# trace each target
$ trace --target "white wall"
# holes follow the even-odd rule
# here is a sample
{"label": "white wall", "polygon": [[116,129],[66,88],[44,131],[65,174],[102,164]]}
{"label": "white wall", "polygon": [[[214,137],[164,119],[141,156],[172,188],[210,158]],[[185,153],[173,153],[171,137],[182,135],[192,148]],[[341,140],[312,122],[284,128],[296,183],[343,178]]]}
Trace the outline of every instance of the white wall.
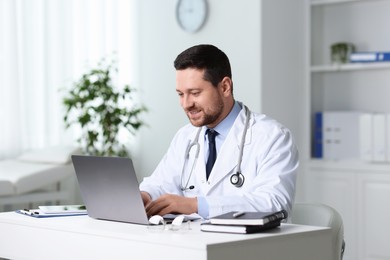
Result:
{"label": "white wall", "polygon": [[234,91],[236,99],[244,101],[252,110],[259,111],[260,106],[259,98],[260,94],[259,51],[259,36],[256,32],[260,31],[260,2],[251,0],[223,0],[223,6],[219,0],[209,0],[209,17],[203,29],[196,33],[192,34],[182,31],[176,21],[175,12],[177,0],[166,0],[162,1],[148,0],[139,1],[139,57],[140,77],[137,82],[141,89],[142,100],[149,110],[146,120],[150,126],[141,130],[138,151],[134,152],[135,165],[141,175],[145,176],[151,173],[165,152],[174,134],[178,128],[188,122],[186,117],[179,104],[175,89],[175,70],[173,66],[173,61],[180,52],[193,45],[201,43],[210,43],[216,45],[229,56],[233,71]]}
{"label": "white wall", "polygon": [[262,30],[261,34],[262,62],[260,66],[262,67],[262,100],[261,111],[275,118],[290,128],[299,144],[300,142],[300,134],[303,123],[303,119],[304,103],[303,93],[304,79],[304,25],[304,1],[298,0],[262,0]]}
{"label": "white wall", "polygon": [[[303,155],[304,140],[307,140],[307,136],[304,136],[304,107],[305,101],[304,97],[305,41],[305,18],[305,1],[301,0],[262,0],[261,25],[261,54],[262,56],[260,65],[262,74],[261,79],[261,111],[266,114],[278,120],[290,129],[294,136],[301,155]],[[296,200],[300,201],[304,196],[304,173],[300,168],[298,174],[296,194]],[[304,157],[301,156],[301,163]]]}
{"label": "white wall", "polygon": [[[279,68],[282,64],[277,62],[270,65],[265,59],[271,61],[274,52],[278,52],[281,45],[295,44],[292,46],[298,49],[299,41],[303,42],[303,35],[300,35],[301,17],[303,21],[303,9],[302,0],[291,1],[287,0],[223,0],[208,0],[209,6],[209,16],[205,25],[199,32],[192,34],[182,31],[176,21],[175,12],[177,0],[166,0],[162,1],[148,0],[138,1],[138,47],[139,69],[136,85],[140,87],[142,102],[150,109],[145,118],[149,126],[142,129],[138,137],[138,144],[133,154],[139,177],[150,175],[167,149],[170,142],[177,129],[188,121],[179,104],[175,89],[175,70],[173,66],[173,61],[180,52],[193,45],[201,43],[210,43],[216,45],[228,55],[231,61],[234,85],[235,99],[245,102],[253,111],[268,113],[298,133],[300,101],[295,99],[299,94],[297,88],[301,87],[298,78],[303,78],[303,56],[301,57],[302,62],[292,61],[287,65],[297,67],[287,77]],[[279,19],[288,22],[287,30],[293,30],[289,34],[282,30],[286,23],[275,23]],[[294,48],[293,58],[304,52]],[[286,95],[280,96],[284,88],[289,88]],[[290,71],[290,67],[282,66],[283,70]],[[270,99],[274,95],[278,95],[278,99]],[[272,45],[276,40],[280,40],[279,44]],[[294,35],[294,29],[298,32]]]}

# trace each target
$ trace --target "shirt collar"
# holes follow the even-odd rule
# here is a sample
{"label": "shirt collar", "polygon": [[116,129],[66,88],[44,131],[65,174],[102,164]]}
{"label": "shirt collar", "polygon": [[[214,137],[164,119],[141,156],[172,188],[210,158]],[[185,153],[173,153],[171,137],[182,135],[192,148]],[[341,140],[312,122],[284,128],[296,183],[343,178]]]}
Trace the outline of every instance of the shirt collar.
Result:
{"label": "shirt collar", "polygon": [[242,108],[238,102],[236,100],[232,109],[226,118],[222,121],[215,127],[214,126],[214,130],[218,132],[218,136],[222,137],[224,140],[228,134],[236,119],[240,112]]}

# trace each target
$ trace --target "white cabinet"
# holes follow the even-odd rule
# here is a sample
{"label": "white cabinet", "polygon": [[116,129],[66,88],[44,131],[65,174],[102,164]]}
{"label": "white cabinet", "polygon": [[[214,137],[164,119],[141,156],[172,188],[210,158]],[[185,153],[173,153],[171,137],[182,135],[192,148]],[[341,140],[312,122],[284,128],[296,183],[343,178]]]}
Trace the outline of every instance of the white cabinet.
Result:
{"label": "white cabinet", "polygon": [[356,214],[357,196],[356,175],[354,172],[336,168],[332,169],[326,168],[321,164],[317,165],[313,164],[310,168],[307,179],[308,195],[307,201],[326,204],[335,208],[341,215],[343,219],[346,245],[346,250],[344,259],[357,259],[357,233],[354,232],[358,224]]}
{"label": "white cabinet", "polygon": [[353,167],[347,163],[334,163],[326,166],[322,163],[318,163],[313,162],[308,168],[309,173],[307,177],[308,196],[306,201],[324,203],[335,208],[343,216],[346,247],[344,259],[351,260],[377,260],[390,259],[390,249],[388,244],[390,231],[389,219],[390,213],[390,175],[387,169],[382,165],[375,165],[378,167],[367,167],[368,165],[356,163]]}
{"label": "white cabinet", "polygon": [[387,171],[386,174],[381,174],[375,173],[359,175],[358,178],[358,192],[357,196],[358,200],[357,209],[356,213],[358,218],[358,224],[357,235],[359,243],[358,251],[360,258],[358,259],[390,259],[389,235],[390,231],[389,219],[390,213],[390,176]]}
{"label": "white cabinet", "polygon": [[390,63],[344,64],[332,64],[330,47],[333,43],[344,42],[354,43],[357,51],[390,51],[390,0],[306,0],[307,19],[306,36],[307,44],[305,98],[304,148],[301,153],[305,179],[305,200],[325,203],[337,209],[342,215],[345,226],[346,250],[345,259],[390,259],[390,249],[387,236],[390,232],[390,227],[386,221],[390,215],[390,163],[381,164],[365,163],[358,160],[350,161],[328,161],[312,158],[312,134],[314,116],[315,112],[331,110],[355,110],[369,112],[377,112],[390,113]]}

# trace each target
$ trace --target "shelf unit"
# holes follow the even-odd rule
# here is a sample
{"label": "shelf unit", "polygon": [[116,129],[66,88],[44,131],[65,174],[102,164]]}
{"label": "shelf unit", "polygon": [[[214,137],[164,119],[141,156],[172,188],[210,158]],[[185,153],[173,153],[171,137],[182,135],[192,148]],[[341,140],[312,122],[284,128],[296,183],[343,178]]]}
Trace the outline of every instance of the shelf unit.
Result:
{"label": "shelf unit", "polygon": [[[336,4],[352,2],[357,2],[368,1],[366,0],[314,0],[310,1],[310,3],[311,6],[321,5],[325,5]],[[371,0],[374,1],[376,0]]]}
{"label": "shelf unit", "polygon": [[390,51],[390,35],[387,28],[390,23],[390,0],[306,0],[306,43],[307,47],[305,93],[306,120],[304,125],[305,147],[301,150],[305,181],[305,201],[311,201],[325,203],[337,209],[343,217],[345,228],[345,236],[347,245],[344,259],[390,259],[390,250],[384,241],[388,241],[387,235],[390,231],[387,217],[390,213],[390,204],[383,201],[390,197],[390,163],[370,163],[357,160],[343,160],[335,161],[316,159],[312,158],[312,134],[314,114],[319,111],[334,110],[354,110],[368,112],[379,112],[390,113],[390,63],[371,63],[331,64],[330,46],[334,43],[341,42],[353,43],[358,51]]}
{"label": "shelf unit", "polygon": [[[366,63],[332,64],[330,58],[330,45],[337,42],[350,42],[354,44],[358,51],[390,51],[390,35],[387,31],[387,25],[390,21],[389,11],[390,5],[390,0],[307,0],[307,45],[309,51],[307,57],[306,104],[307,118],[305,133],[306,138],[312,134],[314,113],[319,111],[334,110],[353,110],[367,112],[379,112],[390,113],[390,103],[386,97],[390,97],[390,62],[376,63]],[[312,147],[311,138],[304,147],[304,153],[307,160],[311,161]]]}
{"label": "shelf unit", "polygon": [[311,73],[312,73],[319,72],[317,73],[325,72],[329,72],[350,71],[354,71],[363,70],[361,71],[368,70],[378,70],[382,69],[386,70],[390,70],[390,63],[386,62],[382,62],[384,63],[371,63],[363,64],[365,63],[344,64],[339,64],[321,65],[311,66],[311,70],[310,68]]}

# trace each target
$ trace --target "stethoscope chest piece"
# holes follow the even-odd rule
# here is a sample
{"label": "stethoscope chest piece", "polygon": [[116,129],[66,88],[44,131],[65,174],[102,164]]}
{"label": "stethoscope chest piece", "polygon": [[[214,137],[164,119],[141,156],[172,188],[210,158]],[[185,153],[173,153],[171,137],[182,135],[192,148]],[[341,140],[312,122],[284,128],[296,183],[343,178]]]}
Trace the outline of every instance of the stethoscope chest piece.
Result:
{"label": "stethoscope chest piece", "polygon": [[243,185],[245,177],[244,176],[244,175],[239,172],[238,172],[234,174],[233,174],[230,179],[231,184],[235,186],[236,187],[241,187]]}

